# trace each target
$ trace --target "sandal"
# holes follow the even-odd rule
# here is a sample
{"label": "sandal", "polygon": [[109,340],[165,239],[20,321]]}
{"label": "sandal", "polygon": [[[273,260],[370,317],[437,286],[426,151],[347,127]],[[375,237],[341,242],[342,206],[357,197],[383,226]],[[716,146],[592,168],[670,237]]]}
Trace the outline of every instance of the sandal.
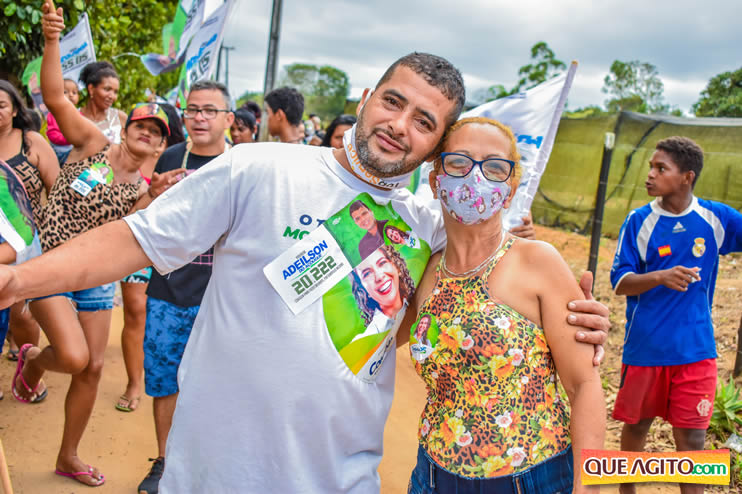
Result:
{"label": "sandal", "polygon": [[141,397],[141,396],[130,398],[124,394],[120,396],[118,401],[115,406],[116,409],[123,412],[131,412],[135,411],[138,407]]}
{"label": "sandal", "polygon": [[[44,382],[41,379],[33,390],[27,383],[22,375],[22,371],[26,361],[26,352],[34,346],[31,344],[24,344],[19,350],[19,356],[18,361],[11,385],[11,391],[15,399],[23,403],[39,403],[47,397],[48,391],[45,386],[44,389],[41,393],[37,394],[37,392]],[[16,389],[16,383],[19,377],[22,385],[25,387],[26,391],[32,395],[32,399],[26,399],[19,394]]]}
{"label": "sandal", "polygon": [[[54,473],[61,476],[71,478],[85,485],[94,487],[102,485],[105,481],[105,478],[103,474],[100,474],[100,477],[96,479],[93,474],[94,470],[92,466],[88,465],[88,470],[86,471],[70,473],[66,472],[56,469]],[[78,478],[85,475],[89,476],[94,483],[89,483],[82,480]]]}
{"label": "sandal", "polygon": [[9,349],[6,358],[11,361],[18,361],[19,350],[18,349],[12,350],[14,349]]}

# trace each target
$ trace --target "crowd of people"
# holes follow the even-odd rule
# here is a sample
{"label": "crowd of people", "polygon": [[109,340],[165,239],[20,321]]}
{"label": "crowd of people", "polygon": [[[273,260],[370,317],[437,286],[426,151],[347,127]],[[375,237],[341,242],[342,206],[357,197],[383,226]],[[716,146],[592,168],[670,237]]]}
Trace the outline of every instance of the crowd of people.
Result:
{"label": "crowd of people", "polygon": [[[43,378],[47,371],[71,374],[55,473],[89,486],[103,485],[106,476],[77,450],[95,405],[114,304],[115,282],[120,282],[124,319],[121,342],[128,381],[114,407],[123,412],[137,411],[143,391],[153,398],[154,433],[158,450],[138,493],[263,492],[378,493],[383,432],[394,388],[394,348],[409,343],[410,358],[429,391],[418,426],[419,450],[408,493],[491,492],[591,492],[580,480],[580,451],[604,447],[605,407],[599,368],[609,324],[607,308],[592,299],[590,275],[577,282],[556,249],[535,238],[530,221],[506,232],[501,217],[516,193],[520,169],[515,135],[504,123],[485,118],[458,119],[464,104],[463,79],[453,64],[435,55],[414,53],[397,60],[361,100],[356,116],[341,114],[325,127],[317,114],[305,116],[304,97],[295,88],[281,87],[265,95],[263,108],[251,101],[235,109],[227,87],[210,79],[193,83],[183,108],[145,101],[124,112],[115,107],[121,78],[109,61],[87,65],[77,81],[63,78],[59,49],[63,13],[44,3],[41,90],[47,114],[45,137],[14,85],[0,80],[0,157],[23,181],[43,254],[16,266],[0,265],[0,314],[17,366],[9,389],[18,402],[42,406],[48,394]],[[688,138],[674,138],[657,143],[646,190],[659,199],[629,215],[623,228],[611,278],[618,292],[630,297],[622,385],[613,416],[625,422],[621,447],[640,451],[654,416],[671,421],[679,450],[702,449],[716,383],[715,351],[709,305],[718,254],[742,250],[742,214],[726,206],[695,198],[692,191],[703,164],[703,152]],[[416,197],[406,186],[412,171],[430,160],[428,181],[434,202]],[[299,273],[273,277],[271,266],[286,254]],[[692,346],[675,328],[702,327]],[[691,319],[677,320],[690,296],[696,310]],[[104,251],[111,263],[78,263]],[[276,143],[256,143],[261,124]],[[305,270],[295,267],[310,252],[317,262]],[[663,306],[662,326],[651,322]],[[682,485],[683,493],[700,492],[696,486]],[[312,292],[307,287],[304,274],[314,276]],[[40,347],[40,330],[50,344]]]}

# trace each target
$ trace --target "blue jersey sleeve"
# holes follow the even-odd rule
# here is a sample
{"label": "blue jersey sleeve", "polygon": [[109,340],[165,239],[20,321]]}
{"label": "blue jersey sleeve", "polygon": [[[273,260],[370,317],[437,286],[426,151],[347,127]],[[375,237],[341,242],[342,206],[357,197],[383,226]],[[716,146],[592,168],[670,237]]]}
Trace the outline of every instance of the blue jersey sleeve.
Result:
{"label": "blue jersey sleeve", "polygon": [[628,274],[640,272],[640,268],[641,262],[637,242],[638,233],[641,226],[641,220],[636,211],[632,211],[625,220],[620,230],[618,243],[610,276],[611,283],[614,290],[622,278]]}
{"label": "blue jersey sleeve", "polygon": [[722,223],[724,228],[724,240],[718,252],[723,255],[733,252],[738,252],[742,251],[742,214],[729,206],[724,204],[720,204],[720,214]]}

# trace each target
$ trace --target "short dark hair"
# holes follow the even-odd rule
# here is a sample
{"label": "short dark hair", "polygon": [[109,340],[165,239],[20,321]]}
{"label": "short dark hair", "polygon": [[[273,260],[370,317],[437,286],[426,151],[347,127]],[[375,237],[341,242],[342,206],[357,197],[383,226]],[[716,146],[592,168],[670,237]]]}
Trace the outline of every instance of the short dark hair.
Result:
{"label": "short dark hair", "polygon": [[112,77],[120,80],[119,76],[114,67],[109,61],[99,61],[97,62],[92,62],[84,66],[79,76],[79,80],[87,87],[89,85],[98,86],[102,81],[104,79],[108,77]]}
{"label": "short dark hair", "polygon": [[357,120],[355,116],[347,114],[341,114],[334,119],[327,128],[324,135],[321,146],[330,147],[331,145],[331,138],[335,131],[338,126],[343,125],[349,125],[351,126],[355,124]]}
{"label": "short dark hair", "polygon": [[406,67],[421,76],[432,86],[440,90],[443,95],[450,101],[454,102],[454,108],[447,118],[446,127],[452,125],[459,117],[465,103],[465,90],[463,78],[459,70],[455,68],[452,64],[443,58],[431,54],[414,52],[400,58],[389,67],[377,84],[377,88],[390,79],[398,66]]}
{"label": "short dark hair", "polygon": [[362,208],[365,208],[370,210],[368,206],[360,200],[356,200],[356,201],[352,203],[349,207],[349,213],[352,217],[352,213]]}
{"label": "short dark hair", "polygon": [[12,104],[13,109],[17,112],[12,121],[12,128],[20,129],[24,132],[31,130],[35,130],[35,126],[31,112],[32,111],[25,107],[22,97],[16,87],[12,85],[9,81],[2,79],[0,82],[0,90],[8,94]]}
{"label": "short dark hair", "polygon": [[207,79],[198,81],[192,84],[189,90],[189,94],[196,91],[211,90],[215,90],[221,92],[225,103],[226,109],[231,109],[231,100],[229,92],[226,86],[222,83],[217,81]]}
{"label": "short dark hair", "polygon": [[273,112],[277,112],[278,110],[282,110],[290,124],[296,126],[301,123],[304,110],[304,97],[297,89],[289,87],[282,87],[273,90],[265,96],[265,101],[270,107]]}
{"label": "short dark hair", "polygon": [[257,129],[256,117],[252,112],[247,109],[243,108],[238,108],[234,113],[235,117],[235,121],[239,121],[249,128],[252,133],[255,133]]}
{"label": "short dark hair", "polygon": [[690,138],[679,136],[673,136],[660,140],[656,145],[656,149],[666,152],[672,159],[673,162],[684,172],[693,171],[695,175],[692,186],[695,186],[703,167],[703,150],[699,145]]}

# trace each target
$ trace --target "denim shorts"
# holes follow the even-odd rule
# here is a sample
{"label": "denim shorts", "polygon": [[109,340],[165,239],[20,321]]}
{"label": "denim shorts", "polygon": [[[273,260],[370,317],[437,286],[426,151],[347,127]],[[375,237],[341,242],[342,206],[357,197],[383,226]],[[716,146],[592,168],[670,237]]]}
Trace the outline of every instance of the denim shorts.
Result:
{"label": "denim shorts", "polygon": [[88,289],[71,292],[67,292],[36,298],[28,301],[32,302],[56,296],[64,296],[74,302],[78,312],[94,312],[104,310],[112,310],[114,305],[113,301],[115,292],[115,283],[111,283]]}
{"label": "denim shorts", "polygon": [[571,493],[573,485],[573,455],[571,446],[565,450],[523,471],[514,474],[489,478],[469,478],[460,476],[443,469],[428,456],[421,445],[418,450],[417,464],[412,473],[407,494],[563,494]]}
{"label": "denim shorts", "polygon": [[162,397],[171,395],[178,392],[177,372],[200,305],[185,308],[148,296],[144,341],[144,355],[145,389],[147,395],[155,397]]}

